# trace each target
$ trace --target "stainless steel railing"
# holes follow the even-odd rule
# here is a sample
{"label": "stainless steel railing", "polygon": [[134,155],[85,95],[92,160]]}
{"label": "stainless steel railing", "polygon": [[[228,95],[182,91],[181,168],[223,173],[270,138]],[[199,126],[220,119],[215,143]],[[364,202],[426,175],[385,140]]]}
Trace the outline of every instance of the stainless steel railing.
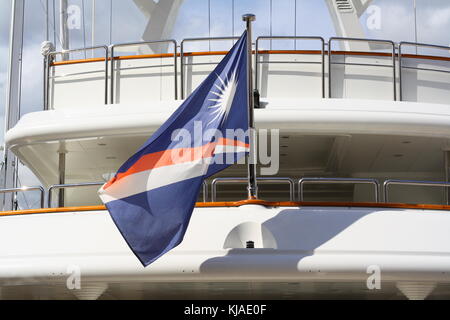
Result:
{"label": "stainless steel railing", "polygon": [[432,187],[446,187],[446,188],[450,187],[450,182],[443,182],[427,181],[405,180],[401,180],[389,179],[391,180],[386,180],[383,185],[384,198],[384,202],[389,202],[389,187],[392,185],[413,186]]}
{"label": "stainless steel railing", "polygon": [[[404,97],[403,94],[403,90],[404,86],[403,79],[403,69],[427,71],[446,73],[450,73],[450,71],[432,68],[413,67],[404,65],[404,60],[410,58],[404,56],[402,47],[408,46],[412,46],[418,48],[418,47],[425,48],[445,50],[450,52],[450,46],[444,46],[429,44],[409,42],[400,42],[398,49],[399,70],[398,74],[399,80],[399,98],[402,102]],[[417,57],[414,58],[417,59]]]}
{"label": "stainless steel railing", "polygon": [[306,183],[313,184],[369,184],[374,186],[374,196],[375,202],[380,202],[379,189],[379,182],[375,179],[348,178],[327,178],[311,177],[309,178],[303,178],[298,181],[298,195],[299,201],[304,201],[304,186]]}
{"label": "stainless steel railing", "polygon": [[[104,182],[94,182],[90,183],[85,183],[63,184],[56,184],[49,187],[48,192],[48,198],[47,202],[48,208],[52,208],[52,198],[53,190],[61,189],[76,188],[90,187],[97,186],[102,186],[106,183]],[[203,201],[203,202],[207,202],[208,196],[208,186],[205,180],[202,185]],[[43,197],[41,207],[42,207],[44,202]],[[44,191],[44,190],[41,186],[40,188]],[[0,189],[0,193],[2,193],[1,191]]]}
{"label": "stainless steel railing", "polygon": [[[397,100],[397,77],[399,85],[399,100],[404,99],[403,90],[404,86],[402,72],[405,69],[411,69],[450,73],[450,71],[430,68],[409,67],[404,64],[405,60],[414,57],[406,56],[402,51],[405,46],[411,46],[446,50],[450,50],[450,47],[430,44],[407,42],[401,42],[396,49],[396,43],[390,40],[335,37],[330,38],[327,43],[322,37],[310,36],[261,36],[256,39],[255,64],[255,88],[258,88],[259,65],[262,63],[290,63],[321,64],[322,82],[321,86],[322,96],[325,97],[325,75],[328,70],[328,97],[332,99],[332,88],[333,78],[332,65],[347,65],[381,67],[391,68],[393,77],[392,83],[393,89],[393,100]],[[173,64],[168,64],[163,66],[173,66],[174,70],[174,97],[178,100],[179,92],[183,100],[186,95],[185,81],[186,75],[185,67],[190,65],[211,64],[217,63],[186,63],[185,43],[189,42],[202,41],[219,41],[230,40],[235,41],[239,37],[209,37],[205,38],[188,38],[181,41],[180,48],[180,54],[177,53],[178,44],[174,39],[114,44],[109,47],[105,46],[75,49],[57,52],[52,52],[45,57],[44,80],[44,109],[48,111],[49,105],[49,85],[51,62],[53,56],[82,51],[104,49],[105,51],[105,104],[109,103],[114,103],[115,58],[114,49],[120,47],[133,46],[160,43],[171,43],[174,47],[174,60]],[[316,40],[321,42],[321,62],[309,61],[281,61],[259,62],[259,42],[263,40],[281,40],[279,39],[308,40]],[[333,42],[347,42],[349,41],[384,44],[390,48],[391,64],[376,64],[333,61]],[[399,70],[397,76],[396,63],[397,56],[399,63]],[[178,63],[180,63],[180,80],[178,77]],[[111,73],[111,80],[108,87],[109,70]],[[325,65],[325,55],[328,54],[328,63]],[[366,52],[370,55],[372,53],[376,56],[377,52]],[[111,67],[107,64],[111,61]],[[108,99],[108,92],[111,97]],[[180,83],[178,87],[178,79]]]}
{"label": "stainless steel railing", "polygon": [[105,182],[93,182],[91,183],[84,183],[64,184],[56,184],[49,187],[48,192],[48,208],[52,208],[52,196],[53,190],[58,189],[76,188],[89,187],[97,186],[101,186],[105,184]]}
{"label": "stainless steel railing", "polygon": [[[322,98],[325,98],[325,41],[322,37],[312,36],[261,36],[256,39],[255,58],[255,89],[259,90],[259,85],[258,81],[259,73],[259,65],[262,64],[276,63],[299,64],[317,64],[321,65],[322,89]],[[311,40],[320,41],[321,45],[320,49],[321,53],[321,62],[311,61],[264,61],[266,62],[259,61],[260,52],[259,51],[259,42],[266,40],[291,40],[291,39],[296,41],[299,40]]]}
{"label": "stainless steel railing", "polygon": [[[381,67],[385,67],[392,68],[393,80],[393,100],[396,101],[397,99],[396,76],[396,50],[395,43],[389,40],[371,39],[355,38],[333,37],[329,39],[328,46],[328,69],[329,91],[329,98],[332,98],[332,65],[345,65],[362,66]],[[376,43],[388,45],[391,47],[392,64],[372,64],[360,63],[338,62],[333,62],[332,57],[333,50],[332,49],[332,43],[336,41],[346,41],[361,42]]]}
{"label": "stainless steel railing", "polygon": [[[180,64],[181,90],[181,99],[185,99],[185,66],[190,65],[199,65],[201,64],[199,63],[191,63],[189,64],[185,63],[185,53],[184,49],[185,47],[185,43],[189,42],[206,41],[216,41],[233,40],[237,40],[240,38],[238,37],[231,36],[229,37],[214,37],[194,38],[190,38],[184,39],[181,41],[180,50]],[[206,63],[214,65],[216,63]],[[200,63],[203,65],[205,65],[205,63]]]}
{"label": "stainless steel railing", "polygon": [[32,186],[30,187],[26,186],[22,186],[24,187],[16,188],[0,189],[0,194],[10,193],[14,193],[15,194],[19,192],[23,192],[38,191],[40,192],[40,208],[43,208],[45,204],[45,190],[43,187],[39,186]]}
{"label": "stainless steel railing", "polygon": [[166,67],[174,66],[174,86],[175,90],[174,95],[174,99],[177,100],[178,96],[177,65],[177,44],[176,40],[172,39],[168,39],[166,40],[162,40],[146,41],[125,43],[117,44],[110,45],[111,67],[110,94],[110,103],[113,104],[115,99],[114,98],[114,91],[115,69],[115,57],[114,52],[115,48],[131,46],[146,45],[156,44],[167,43],[173,44],[174,50],[174,60],[173,64],[161,65],[156,66],[159,67],[163,66]]}
{"label": "stainless steel railing", "polygon": [[[104,98],[105,104],[108,104],[108,74],[109,52],[109,48],[106,46],[96,46],[92,47],[73,49],[56,52],[51,52],[44,56],[44,73],[45,77],[44,86],[44,110],[49,110],[49,90],[50,72],[51,62],[55,56],[60,55],[64,55],[76,52],[83,52],[91,50],[95,50],[104,49],[105,51],[105,72],[104,70],[105,77]],[[69,76],[72,74],[65,74],[65,76]]]}
{"label": "stainless steel railing", "polygon": [[[365,184],[372,185],[374,189],[374,198],[377,203],[381,202],[381,194],[385,203],[389,203],[390,196],[390,187],[394,185],[405,186],[434,187],[439,187],[450,188],[450,182],[428,181],[404,180],[390,179],[385,181],[381,190],[378,180],[374,179],[352,178],[333,178],[309,177],[299,179],[297,183],[298,187],[298,201],[304,201],[304,184]],[[52,205],[53,191],[58,189],[77,188],[102,186],[105,182],[94,182],[90,183],[60,184],[51,185],[47,190],[47,207],[51,209]],[[217,185],[222,183],[235,184],[240,184],[247,183],[249,179],[242,177],[228,177],[226,178],[216,178],[211,183],[211,201],[214,202],[217,200]],[[294,179],[286,177],[269,178],[261,177],[257,181],[262,183],[285,184],[289,184],[289,197],[290,201],[295,201],[295,183]],[[0,194],[36,191],[40,191],[40,208],[45,208],[45,194],[46,190],[40,186],[29,187],[25,186],[20,188],[0,189]],[[203,202],[208,202],[208,185],[205,180],[202,185]]]}
{"label": "stainless steel railing", "polygon": [[[260,177],[256,179],[258,182],[269,183],[285,183],[289,184],[289,191],[290,201],[294,201],[294,195],[295,195],[294,191],[295,183],[293,179],[285,177],[269,178]],[[212,193],[211,200],[213,202],[215,202],[217,197],[216,198],[217,188],[217,184],[222,183],[247,183],[249,179],[245,178],[217,178],[212,181],[211,186]]]}

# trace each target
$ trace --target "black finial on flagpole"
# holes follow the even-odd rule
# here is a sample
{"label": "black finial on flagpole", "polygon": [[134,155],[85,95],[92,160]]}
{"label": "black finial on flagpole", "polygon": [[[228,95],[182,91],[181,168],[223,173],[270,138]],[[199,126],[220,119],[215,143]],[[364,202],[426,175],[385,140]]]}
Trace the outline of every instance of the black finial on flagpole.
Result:
{"label": "black finial on flagpole", "polygon": [[257,161],[256,152],[256,135],[254,123],[254,103],[252,67],[252,22],[256,20],[255,14],[246,14],[241,17],[246,22],[247,38],[247,71],[248,93],[248,110],[249,130],[250,136],[249,134],[250,151],[247,158],[248,166],[248,199],[257,199],[258,195],[258,191],[256,173],[256,165]]}

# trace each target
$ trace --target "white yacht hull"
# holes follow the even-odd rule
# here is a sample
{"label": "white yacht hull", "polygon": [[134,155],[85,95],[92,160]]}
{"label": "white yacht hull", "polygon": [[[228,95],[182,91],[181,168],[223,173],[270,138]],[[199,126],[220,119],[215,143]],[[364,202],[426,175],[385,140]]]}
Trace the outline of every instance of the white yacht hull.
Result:
{"label": "white yacht hull", "polygon": [[[229,297],[296,298],[337,294],[341,297],[400,297],[418,298],[450,296],[450,234],[448,230],[450,216],[449,211],[359,207],[268,207],[257,205],[246,205],[237,207],[196,208],[183,243],[145,269],[129,249],[106,211],[63,212],[0,217],[0,278],[2,298],[132,298],[138,295],[152,299],[165,298],[224,298]],[[247,241],[253,241],[255,248],[246,248]]]}

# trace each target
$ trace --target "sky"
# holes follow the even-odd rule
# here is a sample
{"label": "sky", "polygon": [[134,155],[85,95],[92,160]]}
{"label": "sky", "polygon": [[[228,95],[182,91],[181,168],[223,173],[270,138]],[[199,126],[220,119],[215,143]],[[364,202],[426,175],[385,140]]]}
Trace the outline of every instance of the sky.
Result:
{"label": "sky", "polygon": [[[240,16],[245,13],[253,13],[257,16],[254,25],[254,35],[318,35],[327,39],[335,34],[334,27],[324,0],[184,0],[177,16],[171,36],[178,41],[190,37],[224,36],[239,35],[245,28]],[[414,0],[372,0],[372,7],[359,18],[367,38],[390,39],[396,41],[414,41],[446,45],[450,44],[450,0],[416,0],[416,10],[414,10]],[[44,8],[47,0],[26,0],[24,35],[22,87],[22,114],[42,110],[42,57],[40,53],[40,45],[46,38],[46,17]],[[139,41],[147,23],[147,19],[134,4],[132,0],[96,0],[96,22],[95,45],[135,41]],[[5,90],[9,40],[11,0],[0,0],[0,142],[3,141],[3,119],[5,100]],[[87,46],[91,45],[92,0],[69,0],[69,4],[84,10],[84,28],[70,30],[71,48]],[[58,21],[53,22],[53,0],[49,0],[50,5],[49,16],[49,39],[59,44],[59,35],[53,31],[59,28]],[[294,41],[273,43],[279,48],[294,49]],[[197,44],[191,50],[207,49],[209,42],[201,45]],[[220,50],[219,46],[228,44],[211,44],[211,50]],[[111,2],[113,27],[110,33],[110,22]],[[378,19],[375,24],[369,24],[374,15]]]}

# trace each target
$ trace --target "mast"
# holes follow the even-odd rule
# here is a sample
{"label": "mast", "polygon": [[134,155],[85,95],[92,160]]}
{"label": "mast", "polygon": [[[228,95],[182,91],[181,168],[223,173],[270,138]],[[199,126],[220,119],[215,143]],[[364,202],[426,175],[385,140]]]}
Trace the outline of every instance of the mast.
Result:
{"label": "mast", "polygon": [[[5,133],[15,125],[19,119],[20,115],[21,78],[22,68],[23,33],[24,15],[24,0],[12,0],[11,28],[10,33],[9,53],[7,86],[5,110]],[[2,170],[3,188],[15,188],[17,179],[17,159],[13,153],[5,146],[4,157],[4,162]],[[15,197],[11,194],[4,194],[2,197],[3,210],[12,210],[14,206]]]}
{"label": "mast", "polygon": [[[70,49],[69,48],[69,32],[67,23],[68,21],[68,0],[60,0],[60,38],[62,49],[62,51]],[[63,60],[68,60],[69,56],[68,54],[63,54],[62,57]]]}

